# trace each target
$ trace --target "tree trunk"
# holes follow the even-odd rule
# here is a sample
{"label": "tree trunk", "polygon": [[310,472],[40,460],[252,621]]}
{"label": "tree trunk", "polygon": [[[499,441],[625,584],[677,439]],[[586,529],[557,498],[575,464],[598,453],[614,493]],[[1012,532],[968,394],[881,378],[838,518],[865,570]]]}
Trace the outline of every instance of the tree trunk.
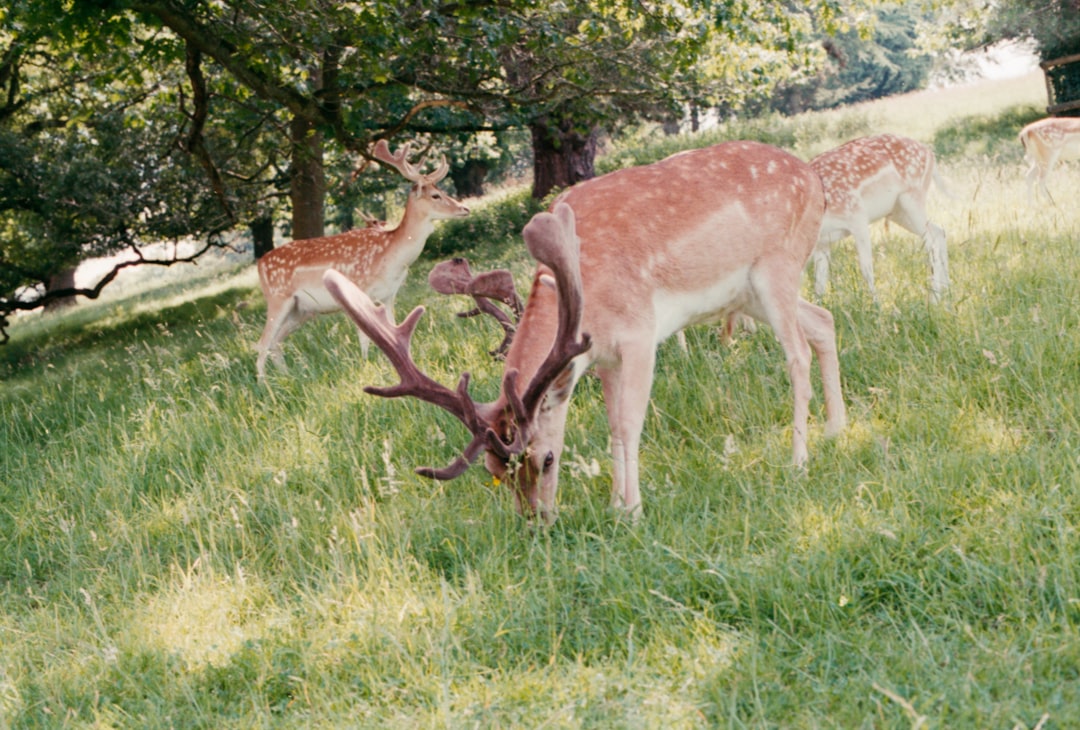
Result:
{"label": "tree trunk", "polygon": [[479,197],[484,194],[484,182],[489,169],[487,161],[476,159],[466,159],[463,164],[453,166],[449,173],[454,185],[456,195],[460,198]]}
{"label": "tree trunk", "polygon": [[591,128],[584,133],[575,128],[570,119],[552,120],[544,118],[530,124],[534,157],[534,177],[532,193],[533,198],[542,199],[555,188],[571,186],[575,183],[595,177],[594,165],[599,136],[596,128]]}
{"label": "tree trunk", "polygon": [[249,223],[249,228],[252,238],[254,259],[257,260],[274,248],[274,222],[271,216],[267,215],[254,220]]}
{"label": "tree trunk", "polygon": [[[73,289],[75,286],[75,267],[70,267],[50,277],[47,283],[47,292],[68,289]],[[55,311],[72,306],[76,303],[76,296],[68,296],[54,299],[47,302],[44,307],[44,311]]]}
{"label": "tree trunk", "polygon": [[290,198],[292,205],[292,239],[316,238],[324,235],[324,213],[325,179],[323,163],[323,136],[310,121],[295,116],[290,124],[292,162],[290,181]]}

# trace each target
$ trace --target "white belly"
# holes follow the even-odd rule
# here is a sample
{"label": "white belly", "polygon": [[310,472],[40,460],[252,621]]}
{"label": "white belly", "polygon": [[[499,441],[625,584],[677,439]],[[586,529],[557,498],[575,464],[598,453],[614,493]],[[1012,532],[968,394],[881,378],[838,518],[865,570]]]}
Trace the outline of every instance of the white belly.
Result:
{"label": "white belly", "polygon": [[742,309],[752,297],[749,275],[750,266],[745,266],[706,289],[689,292],[672,292],[658,289],[653,296],[657,344],[686,326],[722,320],[730,313]]}

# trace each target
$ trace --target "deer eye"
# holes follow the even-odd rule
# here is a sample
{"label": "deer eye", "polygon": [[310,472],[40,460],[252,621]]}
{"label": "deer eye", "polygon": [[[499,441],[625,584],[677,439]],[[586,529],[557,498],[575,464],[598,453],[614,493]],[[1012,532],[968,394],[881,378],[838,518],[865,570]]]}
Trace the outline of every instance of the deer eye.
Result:
{"label": "deer eye", "polygon": [[546,473],[554,463],[554,453],[549,451],[544,459],[542,470]]}

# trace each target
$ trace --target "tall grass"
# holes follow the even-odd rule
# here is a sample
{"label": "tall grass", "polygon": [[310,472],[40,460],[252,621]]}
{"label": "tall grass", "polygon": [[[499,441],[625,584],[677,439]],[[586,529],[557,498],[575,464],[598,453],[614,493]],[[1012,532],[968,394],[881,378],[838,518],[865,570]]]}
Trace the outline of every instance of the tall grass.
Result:
{"label": "tall grass", "polygon": [[[247,283],[155,311],[41,318],[19,325],[0,359],[0,727],[237,728],[262,727],[610,727],[1065,728],[1080,725],[1080,284],[1080,212],[1066,192],[1078,182],[1074,168],[1051,180],[1058,206],[1026,207],[1019,154],[1008,146],[1034,103],[1012,86],[982,88],[979,107],[936,108],[937,125],[928,129],[924,95],[904,120],[902,100],[774,124],[802,155],[847,133],[887,127],[936,143],[952,196],[935,195],[933,215],[949,232],[953,287],[946,307],[927,304],[925,260],[918,241],[899,228],[874,228],[880,306],[865,294],[850,245],[837,251],[827,305],[836,317],[850,428],[836,442],[822,440],[820,402],[815,402],[809,473],[790,470],[790,391],[779,346],[764,328],[725,346],[709,327],[689,331],[690,353],[664,343],[642,449],[645,518],[632,527],[606,513],[610,476],[604,411],[595,378],[582,381],[570,410],[557,525],[530,531],[514,513],[511,497],[478,467],[454,483],[432,484],[410,469],[451,459],[464,437],[455,421],[419,402],[375,399],[361,388],[393,380],[383,358],[361,359],[353,327],[337,316],[307,324],[285,345],[290,372],[271,371],[269,389],[256,384],[252,346],[261,329],[262,303]],[[447,384],[469,369],[479,398],[492,397],[500,368],[485,352],[502,336],[493,323],[452,316],[465,302],[433,298],[423,284],[429,262],[414,272],[397,306],[428,305],[413,348],[420,365]],[[473,253],[474,267],[509,263],[524,285],[529,262],[496,235]],[[477,236],[522,212],[485,215]]]}

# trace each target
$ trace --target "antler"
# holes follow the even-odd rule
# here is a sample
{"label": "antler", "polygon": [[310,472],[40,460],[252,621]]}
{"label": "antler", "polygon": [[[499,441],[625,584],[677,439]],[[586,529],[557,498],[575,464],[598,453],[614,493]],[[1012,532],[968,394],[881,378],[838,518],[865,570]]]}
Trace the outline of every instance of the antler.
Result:
{"label": "antler", "polygon": [[410,354],[411,337],[424,310],[423,306],[416,307],[399,326],[395,326],[391,321],[384,306],[375,304],[362,290],[337,271],[330,269],[324,274],[323,281],[325,287],[365,334],[386,354],[400,377],[399,385],[391,387],[364,387],[365,392],[384,397],[413,396],[442,408],[458,418],[473,434],[473,438],[462,454],[450,465],[442,470],[424,466],[416,469],[417,474],[441,480],[452,479],[464,472],[492,437],[488,415],[490,404],[476,404],[468,394],[469,373],[462,374],[455,392],[432,379],[417,368]]}
{"label": "antler", "polygon": [[379,139],[371,153],[374,158],[395,168],[404,177],[408,180],[415,183],[435,184],[444,178],[449,171],[449,165],[443,155],[440,165],[433,171],[426,175],[421,174],[419,170],[423,165],[423,160],[419,166],[414,166],[406,160],[411,144],[406,143],[395,153],[391,153],[388,144],[385,139]]}
{"label": "antler", "polygon": [[574,212],[566,203],[557,203],[553,213],[542,212],[534,216],[522,231],[526,244],[533,257],[551,269],[555,276],[559,316],[557,334],[549,352],[520,397],[516,388],[517,370],[508,370],[504,375],[504,392],[512,410],[517,427],[517,433],[512,443],[500,442],[508,454],[521,453],[528,441],[528,430],[547,391],[574,358],[588,350],[591,345],[591,337],[585,332],[578,336],[583,310],[583,297],[580,267],[580,242],[576,234]]}
{"label": "antler", "polygon": [[[485,313],[494,317],[504,329],[504,338],[497,349],[488,353],[497,357],[505,354],[511,342],[522,313],[523,307],[514,285],[512,276],[508,270],[498,269],[473,276],[466,259],[458,257],[438,264],[430,272],[428,280],[433,289],[442,294],[462,294],[472,296],[477,306],[470,311],[458,313],[458,317],[470,317]],[[512,319],[492,303],[492,299],[507,305],[514,315]]]}
{"label": "antler", "polygon": [[442,408],[458,418],[472,433],[472,439],[458,458],[444,469],[416,468],[417,474],[441,480],[453,479],[463,473],[486,447],[506,459],[524,451],[529,439],[529,429],[544,395],[572,360],[592,346],[589,334],[578,335],[582,315],[583,299],[579,257],[579,242],[575,232],[573,212],[567,204],[558,204],[554,213],[539,213],[522,231],[531,254],[554,272],[559,301],[559,320],[556,338],[543,362],[519,397],[517,387],[518,370],[511,368],[504,372],[502,390],[514,418],[515,433],[508,443],[492,428],[501,409],[500,403],[475,403],[468,394],[469,373],[462,374],[456,390],[450,390],[421,372],[413,362],[410,351],[411,337],[424,310],[422,305],[417,307],[396,327],[382,305],[376,306],[362,290],[337,271],[330,269],[323,276],[324,286],[364,333],[387,355],[402,381],[394,387],[364,387],[365,392],[385,397],[413,396]]}

